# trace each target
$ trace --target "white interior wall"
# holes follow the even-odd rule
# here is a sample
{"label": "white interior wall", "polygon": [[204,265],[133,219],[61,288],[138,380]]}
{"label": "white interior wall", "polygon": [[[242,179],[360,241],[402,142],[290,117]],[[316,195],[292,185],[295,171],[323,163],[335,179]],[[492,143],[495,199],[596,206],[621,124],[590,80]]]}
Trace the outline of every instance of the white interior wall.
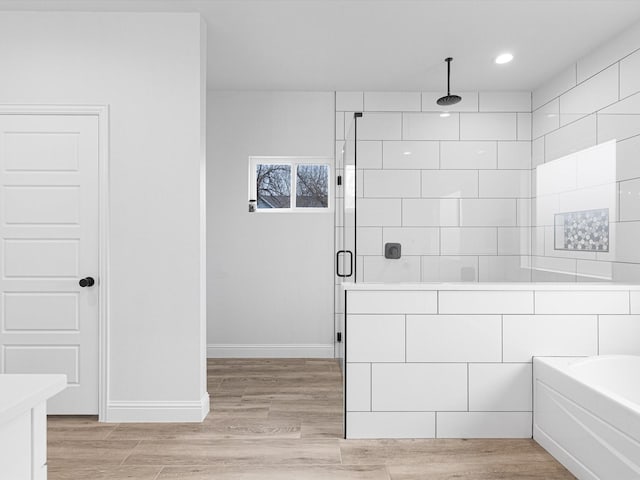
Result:
{"label": "white interior wall", "polygon": [[330,93],[290,92],[228,92],[210,91],[208,97],[208,305],[208,353],[210,357],[244,357],[253,356],[296,357],[333,356],[333,211],[305,213],[248,213],[248,157],[253,156],[321,156],[333,158],[334,140],[334,95]]}
{"label": "white interior wall", "polygon": [[204,85],[203,44],[204,27],[198,14],[66,13],[0,13],[0,61],[4,73],[0,77],[0,104],[108,105],[110,109],[110,193],[111,197],[110,240],[110,357],[108,417],[110,421],[181,420],[198,421],[208,409],[204,367],[204,316],[203,234],[201,227],[205,207],[201,194],[203,166],[203,121]]}

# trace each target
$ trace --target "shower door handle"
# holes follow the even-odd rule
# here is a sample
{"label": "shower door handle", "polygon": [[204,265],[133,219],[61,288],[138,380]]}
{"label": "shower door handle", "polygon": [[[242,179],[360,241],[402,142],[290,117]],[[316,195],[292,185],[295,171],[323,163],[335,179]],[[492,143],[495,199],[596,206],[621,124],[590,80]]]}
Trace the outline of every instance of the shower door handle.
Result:
{"label": "shower door handle", "polygon": [[[336,273],[338,277],[345,278],[351,277],[353,273],[353,253],[349,250],[339,250],[336,254]],[[350,268],[348,274],[340,274],[340,254],[349,254],[349,260]]]}

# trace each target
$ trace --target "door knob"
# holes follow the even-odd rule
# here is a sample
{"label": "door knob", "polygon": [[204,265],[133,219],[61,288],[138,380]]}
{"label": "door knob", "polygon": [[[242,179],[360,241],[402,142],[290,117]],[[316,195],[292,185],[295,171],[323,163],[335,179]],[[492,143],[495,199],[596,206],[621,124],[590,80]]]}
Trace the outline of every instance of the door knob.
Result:
{"label": "door knob", "polygon": [[81,279],[79,282],[80,287],[86,288],[84,287],[90,287],[94,285],[95,283],[95,281],[93,277],[88,277]]}

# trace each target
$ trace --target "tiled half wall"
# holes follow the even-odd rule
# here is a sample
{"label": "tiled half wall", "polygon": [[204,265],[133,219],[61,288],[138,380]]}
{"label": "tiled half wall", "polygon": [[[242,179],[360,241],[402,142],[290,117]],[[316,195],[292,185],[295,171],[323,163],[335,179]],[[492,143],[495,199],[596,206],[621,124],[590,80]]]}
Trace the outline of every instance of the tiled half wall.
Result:
{"label": "tiled half wall", "polygon": [[605,354],[640,354],[640,292],[637,287],[618,286],[614,289],[591,287],[569,290],[536,290],[533,285],[521,285],[521,289],[465,290],[369,290],[347,290],[346,355],[346,438],[529,438],[532,434],[532,356],[587,356]]}

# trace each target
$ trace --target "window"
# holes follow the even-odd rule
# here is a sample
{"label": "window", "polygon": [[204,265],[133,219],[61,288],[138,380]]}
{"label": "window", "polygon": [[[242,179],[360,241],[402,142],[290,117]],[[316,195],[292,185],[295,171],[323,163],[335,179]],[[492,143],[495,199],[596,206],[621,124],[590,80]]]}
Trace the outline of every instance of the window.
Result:
{"label": "window", "polygon": [[250,202],[255,210],[263,212],[272,211],[327,211],[330,206],[330,159],[310,157],[250,157],[250,183],[249,188]]}

